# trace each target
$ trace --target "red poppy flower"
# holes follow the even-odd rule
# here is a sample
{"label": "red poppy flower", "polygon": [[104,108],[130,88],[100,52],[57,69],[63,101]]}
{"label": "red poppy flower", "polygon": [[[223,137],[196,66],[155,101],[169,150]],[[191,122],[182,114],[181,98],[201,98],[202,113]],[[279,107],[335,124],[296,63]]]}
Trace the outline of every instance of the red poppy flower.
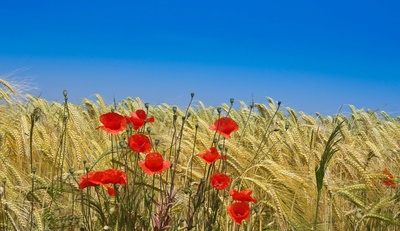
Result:
{"label": "red poppy flower", "polygon": [[104,184],[117,184],[126,185],[127,183],[127,175],[123,171],[116,169],[108,169],[103,172],[103,175],[101,181]]}
{"label": "red poppy flower", "polygon": [[96,128],[96,129],[100,128],[107,132],[111,134],[117,134],[122,131],[126,129],[127,125],[127,121],[125,117],[117,113],[113,112],[109,112],[100,116],[100,121],[103,125]]}
{"label": "red poppy flower", "polygon": [[214,173],[211,177],[211,182],[212,186],[218,189],[219,190],[223,190],[229,186],[230,182],[230,177],[225,174],[221,173]]}
{"label": "red poppy flower", "polygon": [[134,151],[138,152],[147,153],[151,151],[152,147],[150,140],[146,135],[140,134],[135,134],[131,136],[130,135],[128,142],[128,146]]}
{"label": "red poppy flower", "polygon": [[214,124],[208,129],[215,130],[219,133],[224,137],[226,138],[230,138],[230,133],[234,132],[238,130],[238,124],[232,119],[227,117],[223,117],[218,120],[215,121]]}
{"label": "red poppy flower", "polygon": [[220,159],[226,159],[226,156],[223,156],[219,154],[217,148],[215,147],[210,147],[212,148],[208,148],[205,153],[202,153],[198,154],[201,158],[205,160],[207,163],[212,164],[215,160]]}
{"label": "red poppy flower", "polygon": [[111,196],[115,196],[115,191],[114,187],[112,187],[109,185],[104,185],[107,189],[108,194]]}
{"label": "red poppy flower", "polygon": [[127,177],[126,173],[120,170],[112,169],[108,169],[110,170],[100,171],[94,171],[82,176],[79,183],[79,188],[82,189],[91,186],[102,185],[106,187],[110,196],[115,196],[115,189],[108,184],[117,184],[126,185],[127,183]]}
{"label": "red poppy flower", "polygon": [[149,175],[152,175],[156,173],[161,173],[169,168],[171,164],[170,161],[165,161],[160,153],[153,152],[155,153],[148,153],[146,156],[144,161],[140,161],[140,159],[138,162],[140,166],[145,173]]}
{"label": "red poppy flower", "polygon": [[250,207],[248,203],[246,202],[235,202],[230,205],[231,206],[226,206],[226,208],[229,214],[236,224],[241,225],[243,220],[245,220],[249,217],[250,213]]}
{"label": "red poppy flower", "polygon": [[141,109],[132,112],[130,117],[127,117],[128,121],[133,124],[133,129],[136,130],[143,126],[145,122],[154,122],[154,118],[153,116],[148,118],[145,111]]}
{"label": "red poppy flower", "polygon": [[257,203],[257,199],[256,199],[251,196],[252,192],[252,190],[246,189],[239,192],[236,190],[233,189],[229,192],[232,197],[233,201],[234,200],[245,202],[252,202]]}
{"label": "red poppy flower", "polygon": [[102,184],[101,179],[103,175],[103,172],[99,171],[92,171],[94,172],[89,172],[89,173],[82,176],[79,183],[79,188],[82,189],[90,186],[94,186]]}
{"label": "red poppy flower", "polygon": [[393,175],[390,172],[390,171],[385,168],[383,172],[383,174],[387,175],[390,179],[388,180],[382,180],[382,182],[385,186],[389,186],[393,188],[394,190],[396,187],[396,181],[395,183]]}

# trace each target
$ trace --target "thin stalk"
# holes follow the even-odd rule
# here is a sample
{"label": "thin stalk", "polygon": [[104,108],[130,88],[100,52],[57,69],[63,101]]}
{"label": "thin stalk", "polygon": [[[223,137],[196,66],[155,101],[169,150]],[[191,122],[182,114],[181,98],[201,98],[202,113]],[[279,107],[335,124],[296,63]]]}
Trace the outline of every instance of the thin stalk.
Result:
{"label": "thin stalk", "polygon": [[[195,127],[195,132],[192,150],[191,156],[188,162],[188,165],[186,170],[185,179],[185,193],[189,193],[188,200],[187,220],[188,225],[186,230],[190,230],[192,225],[193,215],[192,213],[191,215],[192,192],[191,189],[191,182],[193,178],[193,165],[192,161],[195,153],[195,150],[197,138],[197,134],[199,125],[197,123]],[[188,180],[188,175],[190,173],[189,180]],[[188,171],[189,167],[190,169],[189,173],[188,173]]]}
{"label": "thin stalk", "polygon": [[34,226],[33,222],[34,206],[34,200],[33,202],[34,194],[34,190],[35,176],[36,170],[34,167],[32,170],[32,180],[31,185],[32,183],[31,194],[31,205],[30,222],[30,230],[34,229],[33,228],[33,224]]}
{"label": "thin stalk", "polygon": [[257,150],[253,158],[249,163],[251,163],[248,165],[252,165],[254,160],[255,160],[261,151],[265,144],[266,139],[270,136],[266,134],[270,134],[269,131],[270,128],[274,119],[278,112],[280,108],[282,102],[278,101],[278,106],[269,122],[265,131],[263,135],[261,136],[263,137]]}
{"label": "thin stalk", "polygon": [[250,104],[250,109],[249,114],[247,118],[244,126],[242,130],[242,132],[240,136],[238,141],[242,141],[241,140],[244,134],[248,124],[249,123],[253,108],[254,108],[254,101],[253,99],[251,106]]}
{"label": "thin stalk", "polygon": [[[153,201],[155,201],[154,197],[155,195],[155,189],[154,191],[155,185],[155,174],[153,174],[152,179],[152,180],[151,197],[149,201],[149,211],[148,222],[149,226],[147,227],[150,227],[150,223],[153,221],[152,216],[152,207]],[[154,228],[154,223],[153,226]],[[161,176],[160,177],[161,179]]]}
{"label": "thin stalk", "polygon": [[[64,167],[65,156],[66,150],[66,135],[63,136],[62,145],[61,158],[60,177],[60,184],[61,190],[62,192],[63,185],[62,178],[62,174]],[[64,92],[64,109],[63,126],[64,124],[63,130],[63,134],[66,134],[67,128],[67,122],[69,113],[68,104],[68,99],[67,94],[68,93]]]}
{"label": "thin stalk", "polygon": [[177,149],[177,152],[176,152],[171,173],[171,180],[170,195],[172,195],[174,186],[174,180],[175,176],[180,153],[181,149],[181,145],[183,136],[183,132],[185,124],[185,123],[190,115],[189,110],[193,100],[194,94],[195,93],[191,93],[191,98],[186,110],[185,114],[182,118],[182,124],[179,133],[179,137]]}
{"label": "thin stalk", "polygon": [[33,167],[33,129],[34,131],[35,122],[39,120],[40,116],[41,110],[40,108],[35,108],[33,113],[31,115],[31,124],[29,141],[30,149],[30,168],[32,176],[31,193],[31,205],[30,224],[30,230],[34,229],[33,228],[33,218],[34,204],[33,199],[34,201],[34,194],[33,196],[34,190],[34,181],[35,181],[34,177],[36,172],[36,168]]}
{"label": "thin stalk", "polygon": [[198,127],[199,127],[198,124],[196,124],[195,129],[195,131],[193,143],[192,152],[188,162],[185,177],[185,185],[190,184],[188,181],[188,170],[190,167],[189,175],[190,173],[190,181],[192,178],[192,172],[193,166],[192,161],[194,157],[196,144],[197,139]]}

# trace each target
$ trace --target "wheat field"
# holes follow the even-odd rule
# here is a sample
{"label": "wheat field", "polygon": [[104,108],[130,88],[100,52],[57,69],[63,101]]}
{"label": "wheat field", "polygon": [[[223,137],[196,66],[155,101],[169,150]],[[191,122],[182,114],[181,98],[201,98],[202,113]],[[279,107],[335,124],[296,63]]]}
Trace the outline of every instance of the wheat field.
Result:
{"label": "wheat field", "polygon": [[[234,102],[241,105],[236,109],[230,109],[230,104],[224,104],[219,107],[239,124],[239,130],[225,141],[228,168],[232,181],[230,187],[240,186],[252,189],[254,197],[258,198],[258,204],[252,207],[251,216],[240,230],[400,230],[400,191],[398,187],[389,187],[381,182],[391,179],[382,171],[388,169],[397,184],[400,177],[400,117],[392,117],[383,111],[360,110],[350,105],[351,113],[326,116],[320,114],[310,115],[287,108],[282,108],[272,99],[268,98],[268,104],[257,104],[247,105],[243,102]],[[12,87],[2,80],[0,92],[0,230],[79,230],[82,215],[76,195],[80,193],[77,182],[71,179],[71,170],[77,177],[84,173],[84,164],[98,170],[111,167],[110,158],[106,154],[113,144],[108,134],[96,129],[100,124],[99,116],[114,109],[124,116],[137,109],[146,108],[140,98],[128,98],[110,105],[106,104],[100,95],[96,95],[96,100],[83,99],[81,104],[77,105],[66,102],[51,102],[28,95],[24,101],[14,101]],[[200,182],[205,164],[195,155],[210,146],[213,133],[208,128],[218,116],[216,107],[208,107],[201,103],[187,109],[190,114],[181,134],[182,140],[176,178],[177,195],[170,214],[178,214],[186,205],[183,181],[188,177],[188,163],[192,162],[191,177],[193,182]],[[148,113],[156,119],[151,125],[151,137],[159,141],[159,149],[168,153],[171,146],[173,109],[172,105],[148,105]],[[318,199],[316,172],[330,136],[340,122],[341,126],[336,138],[335,152],[324,175],[320,199]],[[227,213],[221,212],[218,218],[221,230],[239,230],[229,219]],[[187,108],[177,108],[177,115],[184,115]],[[117,142],[123,141],[127,137],[119,136]]]}

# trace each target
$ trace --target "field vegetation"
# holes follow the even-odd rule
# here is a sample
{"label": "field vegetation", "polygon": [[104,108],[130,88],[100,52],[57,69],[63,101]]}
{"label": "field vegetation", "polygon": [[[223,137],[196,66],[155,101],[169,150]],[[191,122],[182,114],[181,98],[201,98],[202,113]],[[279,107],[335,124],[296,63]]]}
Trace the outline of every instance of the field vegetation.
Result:
{"label": "field vegetation", "polygon": [[[282,108],[281,104],[268,97],[268,104],[236,102],[232,99],[219,107],[209,107],[201,103],[192,106],[191,101],[195,95],[188,94],[188,108],[181,108],[170,105],[149,105],[137,98],[128,98],[107,105],[99,94],[95,100],[84,99],[79,105],[68,103],[68,92],[59,92],[65,96],[65,102],[51,102],[26,94],[24,100],[14,100],[15,89],[7,82],[1,79],[0,89],[0,230],[226,230],[400,230],[400,191],[397,184],[400,177],[400,118],[391,116],[383,111],[360,110],[350,105],[351,113],[325,116],[318,113],[310,115],[287,108]],[[167,170],[151,175],[144,173],[137,163],[146,157],[142,154],[130,150],[128,146],[129,137],[134,134],[144,134],[150,138],[153,151],[162,154],[163,158],[171,164]],[[154,122],[146,122],[143,127],[136,130],[130,126],[118,134],[111,134],[101,129],[100,116],[113,111],[125,117],[138,110],[145,110],[147,118],[154,117]],[[92,172],[108,169],[123,170],[127,175],[127,183],[82,188],[79,183]],[[251,197],[257,200],[250,203],[250,215],[240,223],[233,219],[227,208],[232,202],[231,189],[239,190],[251,190]],[[228,139],[209,127],[221,118],[232,118],[240,129],[231,133]],[[229,176],[229,186],[224,190],[219,190],[210,185],[211,174],[219,171]],[[211,147],[218,148],[221,158],[210,164],[198,155]],[[115,195],[110,195],[107,187],[115,191]]]}

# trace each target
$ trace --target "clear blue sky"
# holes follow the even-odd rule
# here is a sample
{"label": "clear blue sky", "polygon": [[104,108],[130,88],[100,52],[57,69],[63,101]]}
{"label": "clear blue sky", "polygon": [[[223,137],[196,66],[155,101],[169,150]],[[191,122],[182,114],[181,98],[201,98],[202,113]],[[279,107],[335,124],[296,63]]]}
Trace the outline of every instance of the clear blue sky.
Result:
{"label": "clear blue sky", "polygon": [[318,112],[327,115],[335,113],[340,106],[352,104],[359,109],[380,109],[396,115],[400,115],[400,0],[372,1],[300,1],[296,0],[268,1],[62,1],[21,1],[3,0],[0,7],[0,77],[14,72],[8,79],[26,79],[36,88],[28,93],[54,101],[63,102],[62,90],[68,90],[70,102],[79,103],[82,98],[94,99],[93,95],[98,93],[108,102],[123,100],[126,96],[137,97],[152,104],[167,103],[171,105],[185,106],[194,92],[196,101],[201,101],[208,106],[217,106],[233,98],[244,101],[249,104],[252,98],[259,103],[267,103],[266,96],[282,102],[284,107],[288,107],[311,114]]}

